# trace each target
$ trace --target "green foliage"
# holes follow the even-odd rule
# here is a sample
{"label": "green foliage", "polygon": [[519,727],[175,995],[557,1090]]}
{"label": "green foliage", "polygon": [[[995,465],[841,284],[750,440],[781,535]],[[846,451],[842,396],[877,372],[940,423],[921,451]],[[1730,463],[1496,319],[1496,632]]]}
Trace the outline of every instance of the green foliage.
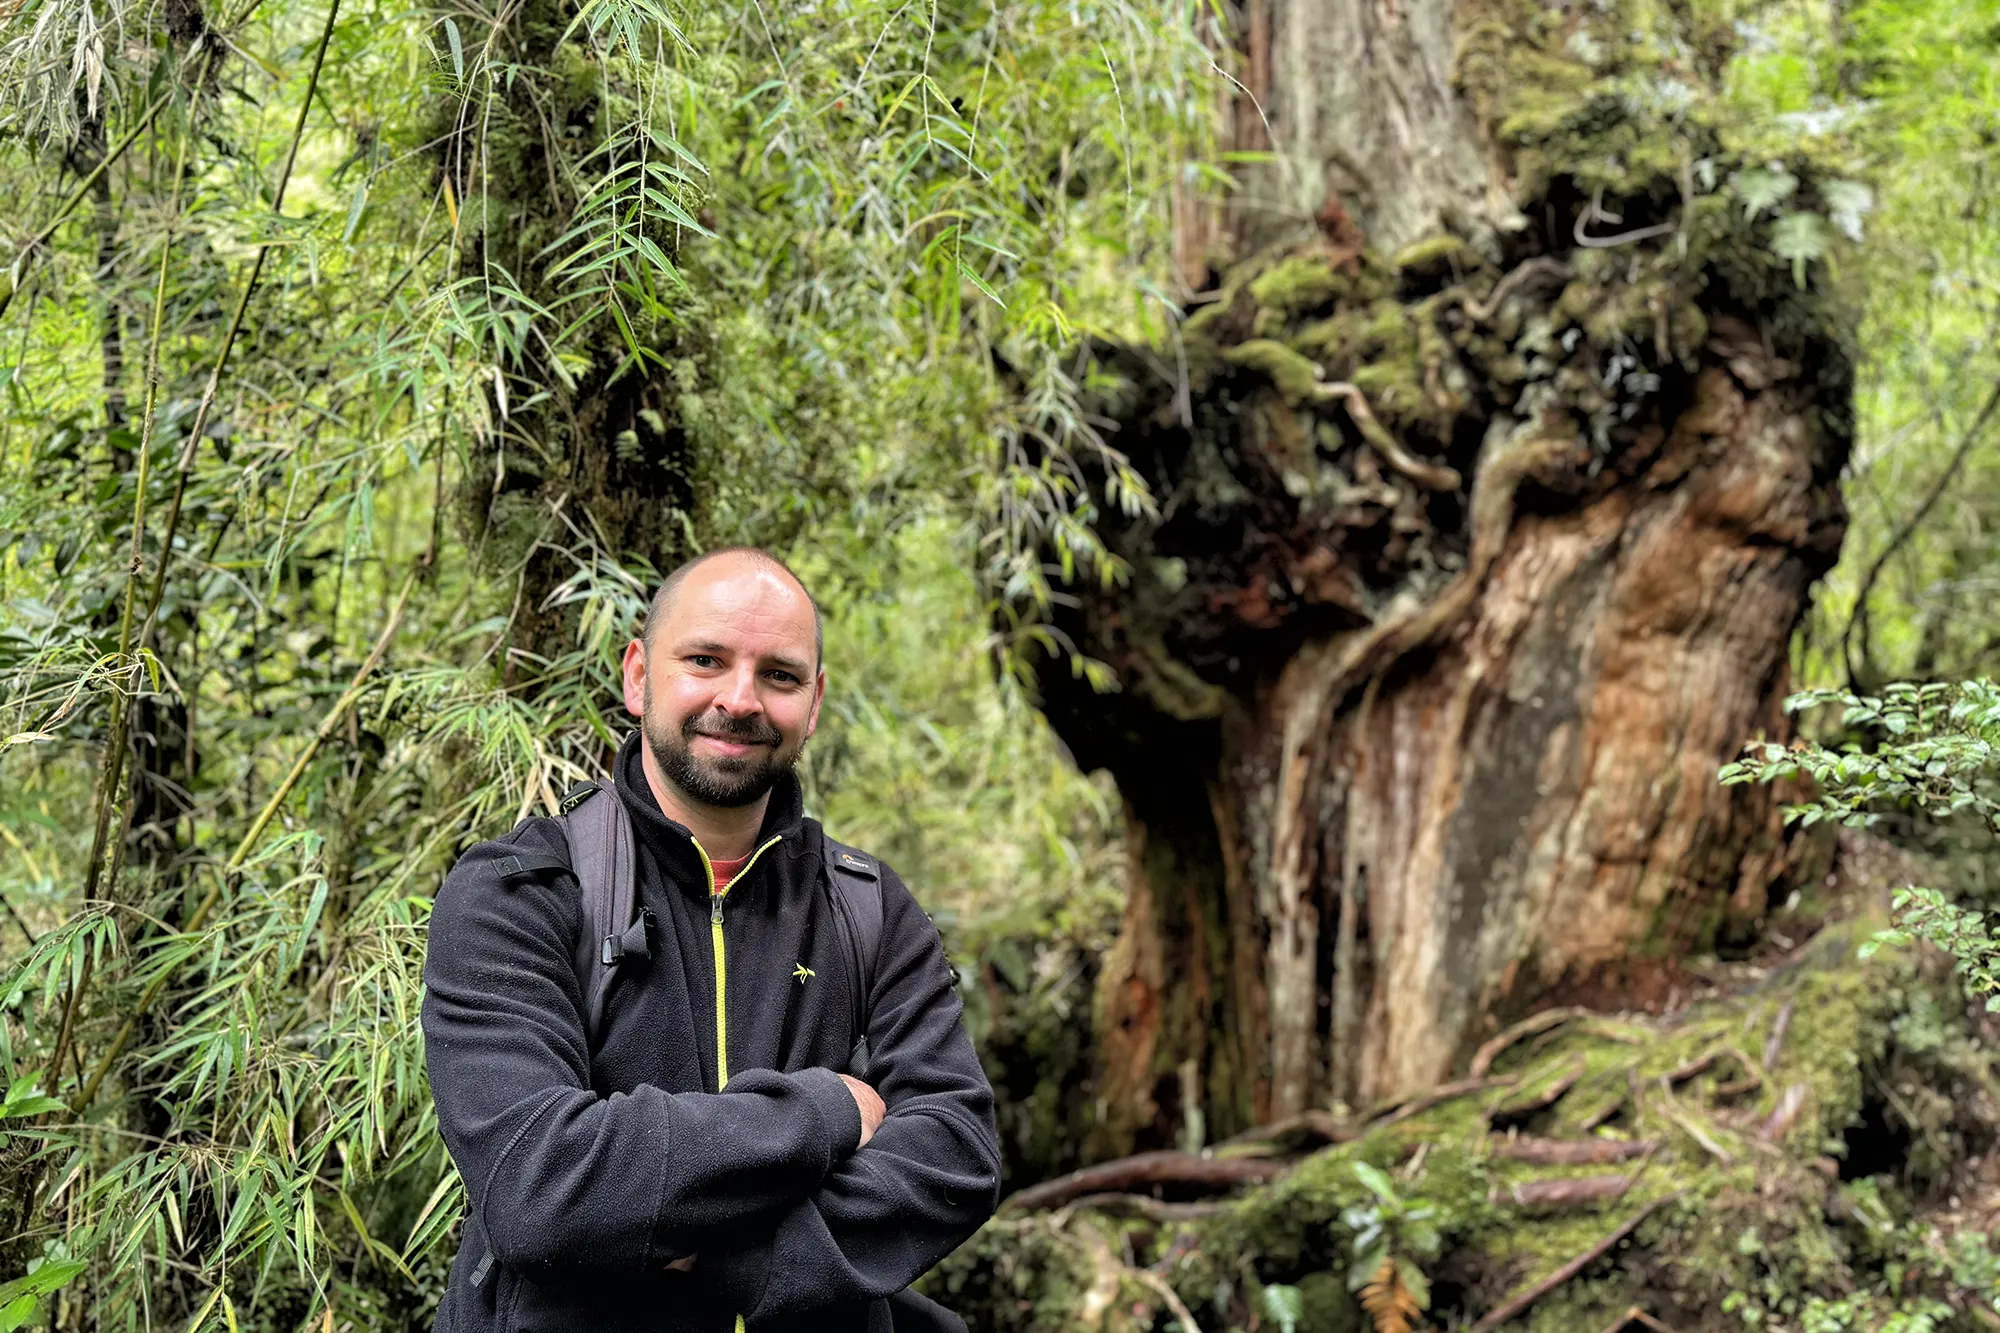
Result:
{"label": "green foliage", "polygon": [[[1749,747],[1744,758],[1721,768],[1723,783],[1776,782],[1809,784],[1813,798],[1786,807],[1786,817],[1807,826],[1829,819],[1851,827],[1870,827],[1891,811],[1913,811],[1933,821],[1970,821],[1990,839],[2000,831],[2000,687],[1986,679],[1965,682],[1891,685],[1878,697],[1863,697],[1842,689],[1798,692],[1786,702],[1791,712],[1837,706],[1841,731],[1859,736],[1834,748],[1806,739],[1787,746],[1766,742]],[[2000,1012],[2000,948],[1984,908],[1961,905],[1942,890],[1911,885],[1893,893],[1894,927],[1879,934],[1871,947],[1925,940],[1952,957],[1970,994],[1984,1001],[1989,1012]]]}
{"label": "green foliage", "polygon": [[1418,1310],[1429,1309],[1429,1283],[1420,1264],[1436,1261],[1444,1242],[1434,1220],[1437,1210],[1430,1205],[1402,1199],[1385,1173],[1364,1160],[1352,1163],[1355,1176],[1372,1197],[1371,1202],[1349,1206],[1340,1217],[1353,1256],[1347,1277],[1349,1291],[1360,1291],[1381,1272],[1385,1261],[1394,1261],[1399,1280],[1414,1298]]}
{"label": "green foliage", "polygon": [[[1083,456],[1123,477],[1120,504],[1147,499],[1078,408],[1071,353],[1081,332],[1159,325],[1166,311],[1141,274],[1164,266],[1165,180],[1200,150],[1211,64],[1177,9],[1113,0],[1081,25],[1063,2],[990,9],[839,0],[738,13],[642,0],[442,8],[399,0],[153,7],[26,0],[0,23],[0,173],[21,219],[0,248],[0,877],[0,1065],[12,1084],[0,1116],[0,1273],[70,1273],[61,1291],[9,1293],[4,1319],[187,1327],[425,1326],[464,1197],[434,1130],[415,1019],[427,899],[454,856],[600,771],[626,721],[615,711],[617,661],[664,561],[722,541],[761,541],[796,559],[826,606],[834,691],[806,773],[813,808],[899,866],[938,913],[989,1029],[1014,993],[1087,1009],[1089,982],[1070,962],[1101,945],[1115,906],[1119,816],[1107,790],[1076,773],[996,666],[1033,618],[996,637],[988,613],[1002,584],[1034,608],[1063,577],[1113,578],[1078,479]],[[162,271],[161,338],[146,336]],[[109,754],[137,778],[101,780]]]}

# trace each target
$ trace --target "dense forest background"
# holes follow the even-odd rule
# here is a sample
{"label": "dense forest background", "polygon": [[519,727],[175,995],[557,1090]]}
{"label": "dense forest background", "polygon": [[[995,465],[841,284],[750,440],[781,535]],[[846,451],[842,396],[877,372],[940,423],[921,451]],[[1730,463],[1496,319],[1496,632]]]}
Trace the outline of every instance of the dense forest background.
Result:
{"label": "dense forest background", "polygon": [[[1456,86],[1474,101],[1483,41],[1526,52],[1495,87],[1494,138],[1566,236],[1617,232],[1606,265],[1701,256],[1834,362],[1808,408],[1846,508],[1794,633],[1778,614],[1780,688],[1816,689],[1802,733],[1744,726],[1702,772],[1767,739],[1731,777],[1797,805],[1772,906],[1682,940],[1658,987],[1547,994],[1448,1031],[1403,1063],[1341,1063],[1363,1013],[1306,978],[1301,1040],[1255,1076],[1196,1020],[1132,1041],[1133,901],[1163,901],[1157,816],[1086,723],[1143,694],[1103,627],[1188,562],[1153,542],[1183,501],[1135,451],[1137,362],[1186,394],[1198,311],[1262,303],[1223,362],[1304,398],[1276,333],[1319,303],[1453,298],[1493,314],[1511,291],[1465,235],[1361,251],[1404,225],[1377,199],[1351,248],[1337,190],[1296,210],[1342,278],[1301,298],[1247,256],[1285,213],[1242,210],[1286,157],[1269,118],[1271,3],[1026,0],[1011,3],[279,0],[0,0],[0,961],[1,1328],[424,1328],[441,1290],[463,1194],[435,1135],[415,1020],[427,899],[455,855],[599,771],[621,729],[615,662],[659,573],[717,543],[767,544],[802,572],[826,611],[830,716],[803,763],[812,811],[901,870],[943,928],[1000,1101],[1010,1189],[1037,1185],[933,1281],[977,1328],[1601,1328],[1968,1329],[2000,1326],[2000,1262],[1987,1247],[2000,1090],[1979,1002],[1995,988],[1983,916],[1998,886],[1990,803],[2000,478],[1991,420],[2000,401],[2000,5],[1929,0],[1705,0],[1466,6]],[[1342,389],[1401,435],[1429,410],[1400,401],[1387,334]],[[1711,204],[1704,227],[1653,225],[1647,197]],[[1322,967],[1345,979],[1369,941],[1329,926]],[[1536,163],[1589,156],[1587,132],[1618,143],[1616,172]],[[1682,327],[1664,304],[1635,315],[1667,351]],[[1478,527],[1441,499],[1410,532]],[[1445,573],[1490,559],[1439,539]],[[1889,950],[1850,947],[1895,923]],[[1442,450],[1469,468],[1477,434]]]}

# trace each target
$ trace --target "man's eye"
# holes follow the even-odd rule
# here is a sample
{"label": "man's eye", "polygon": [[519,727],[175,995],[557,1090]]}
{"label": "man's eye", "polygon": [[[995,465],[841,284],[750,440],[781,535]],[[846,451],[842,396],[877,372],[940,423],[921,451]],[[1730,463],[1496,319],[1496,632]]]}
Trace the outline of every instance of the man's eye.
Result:
{"label": "man's eye", "polygon": [[775,669],[768,673],[770,677],[782,683],[798,683],[799,678],[792,673],[781,669]]}
{"label": "man's eye", "polygon": [[720,665],[719,660],[712,655],[706,654],[692,654],[686,659],[690,665],[699,668],[706,668]]}

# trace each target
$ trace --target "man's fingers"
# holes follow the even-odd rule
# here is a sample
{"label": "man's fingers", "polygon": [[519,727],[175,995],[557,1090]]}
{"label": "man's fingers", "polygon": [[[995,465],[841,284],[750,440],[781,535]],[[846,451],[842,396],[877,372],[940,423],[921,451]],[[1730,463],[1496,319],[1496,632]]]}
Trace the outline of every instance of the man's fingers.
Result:
{"label": "man's fingers", "polygon": [[862,1129],[858,1146],[867,1144],[882,1121],[886,1113],[886,1108],[879,1095],[870,1085],[849,1075],[840,1075],[855,1100],[862,1122]]}

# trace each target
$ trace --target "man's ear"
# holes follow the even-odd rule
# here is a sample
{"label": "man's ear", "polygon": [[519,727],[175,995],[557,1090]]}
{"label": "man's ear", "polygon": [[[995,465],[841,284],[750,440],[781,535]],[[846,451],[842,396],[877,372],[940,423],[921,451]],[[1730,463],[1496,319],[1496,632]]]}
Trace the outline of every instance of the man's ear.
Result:
{"label": "man's ear", "polygon": [[643,715],[646,686],[647,663],[645,646],[642,640],[634,639],[628,643],[623,655],[622,668],[623,700],[627,712],[635,718]]}

